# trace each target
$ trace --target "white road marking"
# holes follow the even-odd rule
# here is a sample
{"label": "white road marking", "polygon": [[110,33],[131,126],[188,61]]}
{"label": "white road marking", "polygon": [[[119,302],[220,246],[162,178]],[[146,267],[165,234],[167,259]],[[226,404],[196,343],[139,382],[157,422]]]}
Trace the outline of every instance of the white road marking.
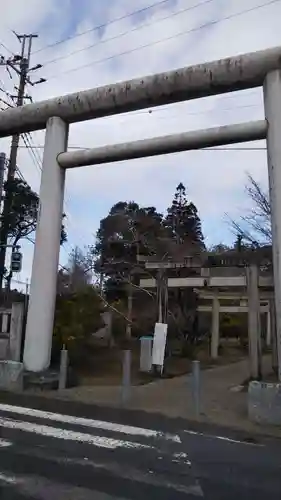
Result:
{"label": "white road marking", "polygon": [[90,444],[99,447],[110,449],[125,448],[146,449],[150,449],[154,447],[133,442],[98,436],[59,428],[27,422],[8,419],[9,418],[0,418],[0,426],[11,429],[16,429],[37,434],[38,435],[73,441]]}
{"label": "white road marking", "polygon": [[188,455],[186,453],[182,452],[177,452],[179,453],[174,453],[173,456],[174,457],[173,462],[179,463],[183,463],[187,465],[191,466],[191,462],[188,459]]}
{"label": "white road marking", "polygon": [[7,475],[2,472],[0,472],[0,481],[1,481],[11,484],[16,484],[17,482],[16,478],[12,476],[9,476]]}
{"label": "white road marking", "polygon": [[0,411],[5,412],[9,412],[27,416],[46,419],[63,423],[74,424],[93,428],[97,428],[110,431],[123,433],[123,434],[167,439],[181,444],[181,440],[178,435],[166,434],[155,430],[119,424],[111,422],[90,419],[66,415],[45,411],[24,407],[15,406],[6,404],[0,404]]}
{"label": "white road marking", "polygon": [[184,432],[189,434],[191,435],[200,436],[211,439],[215,439],[225,441],[232,443],[240,444],[244,445],[260,447],[264,447],[264,445],[259,443],[252,443],[250,442],[237,440],[230,438],[222,436],[213,435],[189,430],[184,430]]}
{"label": "white road marking", "polygon": [[59,483],[43,477],[34,475],[30,476],[26,475],[8,476],[6,473],[0,472],[0,480],[10,485],[13,485],[15,490],[22,494],[30,496],[39,500],[48,500],[52,497],[52,500],[75,500],[79,499],[88,500],[93,500],[93,498],[98,498],[101,500],[125,500],[118,497],[105,494],[94,490],[71,484]]}
{"label": "white road marking", "polygon": [[158,472],[152,470],[142,471],[128,466],[124,468],[123,464],[119,464],[118,462],[105,462],[107,463],[96,462],[90,459],[84,460],[86,459],[72,458],[68,457],[64,458],[56,456],[52,459],[58,463],[66,463],[80,465],[87,467],[92,467],[96,469],[104,469],[112,473],[118,477],[122,477],[124,479],[129,479],[144,484],[159,486],[190,495],[204,497],[203,491],[198,480],[194,478],[194,483],[189,485],[185,484],[181,484],[170,481],[168,475],[164,478],[162,474],[159,478]]}
{"label": "white road marking", "polygon": [[[81,484],[80,486],[63,482],[56,482],[41,476],[33,475],[17,475],[12,477],[0,472],[0,478],[7,483],[14,486],[14,490],[23,495],[41,500],[73,500],[91,500],[95,499],[104,500],[126,500],[122,497],[112,496],[106,493],[85,487]],[[157,479],[154,475],[142,474],[136,478],[136,481],[150,485],[165,487],[178,492],[183,492],[187,494],[202,497],[204,496],[200,486],[197,481],[191,486],[178,485]],[[124,472],[124,467],[121,468],[121,477],[125,479],[127,478],[132,479],[132,477]]]}
{"label": "white road marking", "polygon": [[[8,418],[0,418],[0,426],[12,429],[22,430],[22,431],[34,433],[38,435],[66,440],[81,442],[109,449],[123,448],[146,449],[158,449],[153,446],[146,445],[136,442],[127,441],[93,435],[59,428],[22,421],[15,420]],[[172,461],[178,463],[183,463],[189,465],[192,463],[187,459],[187,454],[183,452],[175,452],[172,456]],[[3,440],[2,446],[12,446],[12,442]],[[0,445],[1,447],[1,440]]]}
{"label": "white road marking", "polygon": [[13,443],[10,441],[0,438],[0,447],[8,447],[12,445]]}

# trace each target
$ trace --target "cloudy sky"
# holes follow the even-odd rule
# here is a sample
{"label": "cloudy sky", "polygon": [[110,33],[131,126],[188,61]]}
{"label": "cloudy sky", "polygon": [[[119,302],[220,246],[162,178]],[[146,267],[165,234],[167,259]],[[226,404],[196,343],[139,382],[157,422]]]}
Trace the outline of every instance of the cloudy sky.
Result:
{"label": "cloudy sky", "polygon": [[[6,57],[19,51],[20,45],[12,30],[21,33],[36,33],[40,36],[34,41],[31,64],[41,63],[44,67],[33,75],[35,79],[46,78],[47,82],[28,89],[35,101],[119,81],[280,45],[281,0],[257,0],[59,0],[9,0],[1,12],[0,27],[0,53]],[[233,236],[225,221],[225,212],[236,219],[247,204],[244,189],[247,171],[266,187],[267,179],[265,144],[261,141],[242,146],[261,149],[218,151],[203,150],[72,170],[67,175],[65,206],[67,217],[68,242],[61,251],[61,264],[66,262],[68,253],[75,244],[82,246],[92,243],[101,218],[105,216],[112,205],[119,200],[134,200],[143,205],[154,205],[163,212],[170,203],[177,185],[180,181],[186,185],[188,196],[197,206],[203,223],[203,229],[207,244],[233,241]],[[263,117],[262,93],[260,88],[206,99],[135,112],[70,126],[69,146],[90,147],[226,124],[258,119]],[[27,150],[22,139],[18,159],[18,164],[25,178],[36,191],[40,187],[40,167],[44,137],[43,132],[32,133],[33,150]],[[24,246],[24,269],[17,278],[23,281],[30,277],[33,245],[25,241]],[[11,79],[4,67],[0,67],[0,87],[10,93],[17,82],[16,75]],[[9,153],[9,140],[0,140],[0,150]],[[4,93],[0,91],[0,97],[7,99]]]}

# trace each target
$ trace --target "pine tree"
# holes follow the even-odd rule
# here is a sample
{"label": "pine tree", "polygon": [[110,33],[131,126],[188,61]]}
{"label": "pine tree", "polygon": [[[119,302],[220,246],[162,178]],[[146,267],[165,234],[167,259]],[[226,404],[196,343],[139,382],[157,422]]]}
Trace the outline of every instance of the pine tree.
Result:
{"label": "pine tree", "polygon": [[192,242],[196,242],[203,246],[204,246],[204,240],[201,227],[201,223],[196,206],[191,202],[188,203],[185,186],[181,183],[177,186],[175,195],[171,206],[167,210],[167,215],[165,221],[165,225],[171,238],[175,239],[179,243],[183,243],[188,239]]}

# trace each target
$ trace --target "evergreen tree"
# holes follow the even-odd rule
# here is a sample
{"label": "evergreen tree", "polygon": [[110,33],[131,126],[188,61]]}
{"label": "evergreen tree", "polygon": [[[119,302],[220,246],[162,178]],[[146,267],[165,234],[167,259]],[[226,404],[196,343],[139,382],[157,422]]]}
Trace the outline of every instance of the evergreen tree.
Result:
{"label": "evergreen tree", "polygon": [[[6,230],[8,238],[8,244],[16,247],[21,240],[31,236],[36,231],[39,207],[39,197],[24,180],[16,178],[5,182],[4,186],[5,198],[9,195],[11,202],[10,212],[4,221],[3,212],[0,216],[0,232]],[[4,247],[0,249],[0,283],[5,276],[6,286],[9,290],[13,273],[5,268],[5,250]],[[65,213],[63,216],[61,231],[61,245],[67,241],[67,236],[64,224]]]}
{"label": "evergreen tree", "polygon": [[175,195],[171,206],[167,210],[167,215],[165,221],[165,225],[169,233],[169,236],[174,239],[179,243],[183,243],[188,239],[192,242],[199,243],[203,248],[204,244],[204,240],[201,227],[201,223],[196,206],[187,200],[186,190],[184,185],[181,183],[177,186]]}
{"label": "evergreen tree", "polygon": [[161,234],[162,226],[162,214],[158,213],[154,207],[140,207],[136,202],[117,202],[111,209],[107,217],[101,220],[100,225],[96,237],[96,243],[93,249],[93,254],[96,258],[96,263],[95,270],[99,273],[102,266],[104,274],[113,278],[114,274],[119,280],[121,276],[129,273],[131,269],[135,267],[137,260],[137,254],[142,255],[149,255],[154,254],[157,240]]}
{"label": "evergreen tree", "polygon": [[86,248],[82,250],[82,249],[77,246],[75,246],[71,252],[70,251],[67,267],[66,267],[58,272],[57,289],[59,294],[71,293],[83,291],[91,283],[93,267],[92,257],[90,249]]}

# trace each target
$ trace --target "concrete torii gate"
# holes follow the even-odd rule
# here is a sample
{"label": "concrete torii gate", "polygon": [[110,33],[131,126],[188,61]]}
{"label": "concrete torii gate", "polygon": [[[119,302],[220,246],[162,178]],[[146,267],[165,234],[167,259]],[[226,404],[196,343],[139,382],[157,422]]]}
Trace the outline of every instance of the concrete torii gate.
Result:
{"label": "concrete torii gate", "polygon": [[[60,242],[60,238],[66,168],[117,161],[253,140],[267,139],[269,182],[272,219],[274,278],[279,368],[279,379],[281,379],[281,174],[281,47],[266,50],[136,79],[68,95],[0,112],[0,138],[46,128],[46,133],[40,193],[40,207],[37,226],[24,354],[24,364],[29,371],[39,372],[49,367],[50,360]],[[263,86],[264,92],[265,120],[227,126],[105,147],[84,151],[67,152],[68,127],[71,123],[162,105],[251,88]]]}

